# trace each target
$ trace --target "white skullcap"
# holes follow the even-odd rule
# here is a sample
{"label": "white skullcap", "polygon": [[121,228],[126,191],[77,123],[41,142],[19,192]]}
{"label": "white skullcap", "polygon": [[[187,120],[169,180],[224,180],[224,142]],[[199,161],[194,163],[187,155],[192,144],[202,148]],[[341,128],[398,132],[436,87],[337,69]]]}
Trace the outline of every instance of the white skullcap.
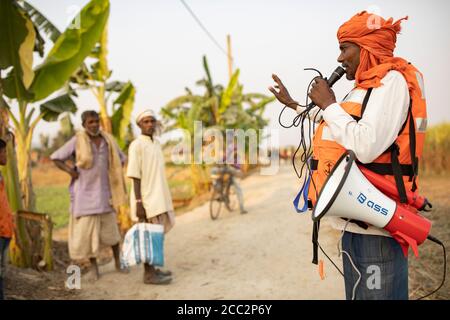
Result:
{"label": "white skullcap", "polygon": [[148,109],[139,114],[136,119],[136,124],[140,124],[139,123],[143,118],[148,117],[152,117],[156,119],[156,116],[153,110]]}

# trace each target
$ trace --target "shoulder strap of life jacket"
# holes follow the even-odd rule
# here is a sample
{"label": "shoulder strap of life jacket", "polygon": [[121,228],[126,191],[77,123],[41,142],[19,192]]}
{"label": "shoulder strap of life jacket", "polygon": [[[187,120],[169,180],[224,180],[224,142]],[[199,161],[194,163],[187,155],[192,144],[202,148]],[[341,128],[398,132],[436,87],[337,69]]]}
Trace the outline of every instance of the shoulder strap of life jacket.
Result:
{"label": "shoulder strap of life jacket", "polygon": [[362,118],[368,103],[370,96],[372,92],[373,88],[369,88],[367,91],[362,104],[360,116]]}
{"label": "shoulder strap of life jacket", "polygon": [[416,155],[416,142],[414,118],[412,112],[412,100],[411,98],[408,110],[408,116],[399,133],[399,136],[406,127],[406,123],[409,122],[409,141],[411,164],[405,165],[401,165],[399,162],[398,157],[400,150],[398,145],[394,142],[384,153],[390,152],[391,156],[391,163],[373,163],[365,164],[359,163],[359,164],[376,173],[382,175],[393,175],[395,180],[401,203],[406,203],[407,201],[405,185],[402,176],[409,176],[409,181],[413,181],[411,192],[417,190],[416,179],[418,172],[418,159]]}
{"label": "shoulder strap of life jacket", "polygon": [[359,121],[362,119],[363,115],[369,100],[370,96],[372,92],[373,88],[369,88],[366,93],[364,98],[362,104],[360,115],[359,117],[357,116],[351,115],[354,120]]}
{"label": "shoulder strap of life jacket", "polygon": [[411,163],[413,170],[413,175],[410,175],[410,180],[408,181],[412,181],[412,187],[411,191],[416,191],[417,189],[416,179],[418,175],[418,162],[419,162],[418,158],[416,154],[416,136],[415,121],[412,112],[412,100],[410,100],[409,113],[409,141],[410,151]]}

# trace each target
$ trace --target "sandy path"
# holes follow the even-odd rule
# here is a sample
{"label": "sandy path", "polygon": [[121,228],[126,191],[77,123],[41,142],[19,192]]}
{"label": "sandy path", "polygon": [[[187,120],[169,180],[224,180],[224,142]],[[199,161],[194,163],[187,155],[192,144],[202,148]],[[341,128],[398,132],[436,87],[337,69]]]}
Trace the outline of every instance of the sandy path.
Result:
{"label": "sandy path", "polygon": [[[133,267],[130,274],[123,275],[113,272],[113,265],[109,264],[101,267],[102,278],[94,284],[83,279],[82,283],[81,298],[88,299],[344,299],[343,277],[327,261],[325,265],[326,280],[320,280],[316,266],[311,264],[311,231],[312,223],[309,213],[303,216],[295,213],[292,204],[299,184],[291,166],[283,166],[276,176],[263,176],[256,174],[242,181],[246,205],[249,211],[246,215],[223,210],[218,220],[212,221],[209,216],[209,208],[207,204],[177,218],[176,226],[166,237],[166,267],[174,273],[174,281],[168,286],[145,285],[142,281],[143,266]],[[337,232],[324,225],[321,229],[320,239],[322,245],[338,264],[342,265],[336,254]]]}

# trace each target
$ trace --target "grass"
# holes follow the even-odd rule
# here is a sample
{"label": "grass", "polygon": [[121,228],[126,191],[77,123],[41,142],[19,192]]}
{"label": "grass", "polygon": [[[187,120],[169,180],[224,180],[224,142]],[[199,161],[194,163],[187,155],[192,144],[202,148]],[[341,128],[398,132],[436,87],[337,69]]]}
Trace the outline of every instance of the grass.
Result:
{"label": "grass", "polygon": [[[70,197],[69,195],[68,186],[62,185],[57,185],[53,186],[49,185],[41,186],[35,186],[34,189],[36,196],[36,208],[37,212],[49,214],[55,224],[54,228],[57,229],[67,226],[69,219]],[[184,179],[186,180],[169,180],[169,186],[173,199],[187,199],[193,197],[194,193],[193,187],[191,181]]]}
{"label": "grass", "polygon": [[187,180],[169,180],[169,187],[171,191],[173,198],[182,199],[190,198],[194,196],[194,190],[191,181]]}
{"label": "grass", "polygon": [[70,199],[68,190],[68,186],[42,186],[36,187],[34,189],[36,196],[36,206],[37,212],[46,213],[51,216],[52,220],[55,224],[56,229],[63,227],[67,225],[69,220],[69,215]]}
{"label": "grass", "polygon": [[[443,255],[442,248],[430,241],[425,241],[419,248],[419,259],[417,259],[410,253],[409,259],[410,289],[411,299],[415,299],[431,292],[439,285],[442,279],[443,271]],[[433,209],[430,213],[422,212],[420,213],[433,222],[431,234],[443,242],[447,250],[447,255],[450,243],[450,234],[448,230],[450,229],[450,198],[447,191],[450,190],[450,176],[447,174],[438,176],[425,176],[419,181],[420,185],[420,194],[427,197],[433,205]],[[441,299],[446,300],[450,299],[450,281],[447,280],[439,292],[429,298],[432,299]],[[447,257],[447,272],[449,262]]]}
{"label": "grass", "polygon": [[423,152],[423,157],[419,167],[422,171],[428,174],[442,174],[443,172],[450,173],[450,163],[448,160],[448,156],[450,153],[450,123],[443,123],[438,125],[428,128],[426,132],[426,139]]}

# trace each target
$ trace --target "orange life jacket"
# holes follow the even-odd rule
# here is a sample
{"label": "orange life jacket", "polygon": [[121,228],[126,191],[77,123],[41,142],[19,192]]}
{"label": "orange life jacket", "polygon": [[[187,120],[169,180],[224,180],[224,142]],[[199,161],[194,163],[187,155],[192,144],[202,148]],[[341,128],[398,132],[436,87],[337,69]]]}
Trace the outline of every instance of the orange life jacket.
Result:
{"label": "orange life jacket", "polygon": [[[402,200],[402,182],[404,189],[415,191],[417,187],[418,162],[421,157],[424,143],[427,116],[426,105],[422,74],[413,66],[409,64],[407,70],[402,73],[408,84],[410,97],[410,104],[407,118],[393,145],[371,163],[362,165],[375,172],[383,175],[388,179],[396,183],[400,196]],[[326,123],[323,119],[313,137],[313,157],[311,165],[313,171],[308,196],[314,206],[327,177],[337,161],[341,157],[345,150],[341,145],[334,141]],[[357,121],[361,119],[373,88],[365,89],[356,87],[349,93],[340,106]]]}
{"label": "orange life jacket", "polygon": [[3,178],[0,173],[0,237],[9,238],[13,236],[14,225],[12,211],[9,205],[5,185]]}

